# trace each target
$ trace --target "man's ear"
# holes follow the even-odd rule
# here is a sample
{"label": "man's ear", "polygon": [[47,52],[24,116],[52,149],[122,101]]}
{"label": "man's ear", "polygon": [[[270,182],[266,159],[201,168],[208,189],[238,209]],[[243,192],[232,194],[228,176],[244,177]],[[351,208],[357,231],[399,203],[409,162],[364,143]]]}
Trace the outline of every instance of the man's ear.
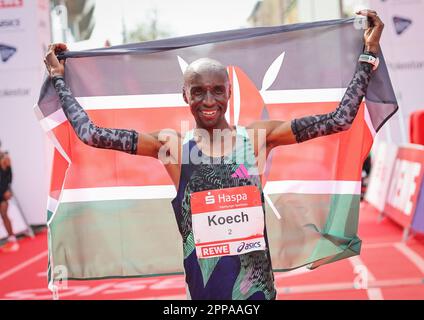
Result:
{"label": "man's ear", "polygon": [[186,94],[186,92],[185,87],[183,87],[182,91],[184,102],[185,100],[185,103],[189,104],[188,101]]}
{"label": "man's ear", "polygon": [[232,87],[230,82],[229,87],[229,96],[228,97],[230,98],[232,94]]}

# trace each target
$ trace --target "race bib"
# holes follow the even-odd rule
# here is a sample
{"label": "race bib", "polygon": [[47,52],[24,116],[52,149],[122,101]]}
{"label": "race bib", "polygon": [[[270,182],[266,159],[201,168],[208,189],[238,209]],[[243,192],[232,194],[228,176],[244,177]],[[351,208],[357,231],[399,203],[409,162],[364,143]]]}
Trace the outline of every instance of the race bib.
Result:
{"label": "race bib", "polygon": [[266,246],[264,238],[264,216],[261,199],[261,195],[259,190],[255,185],[202,191],[191,193],[191,200],[192,224],[197,257],[202,258],[216,257],[230,255],[238,255],[249,252],[259,250],[265,250]]}

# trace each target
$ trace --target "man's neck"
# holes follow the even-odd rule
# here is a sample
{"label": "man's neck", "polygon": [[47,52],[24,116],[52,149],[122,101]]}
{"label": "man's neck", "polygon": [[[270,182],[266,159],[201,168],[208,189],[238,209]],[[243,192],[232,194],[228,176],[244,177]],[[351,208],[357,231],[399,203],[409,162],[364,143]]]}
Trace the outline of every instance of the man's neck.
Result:
{"label": "man's neck", "polygon": [[219,123],[216,125],[217,126],[205,128],[198,125],[196,125],[196,129],[202,129],[208,131],[210,135],[211,134],[213,133],[213,130],[220,130],[231,129],[231,127],[228,123],[229,122],[225,121]]}
{"label": "man's neck", "polygon": [[235,141],[236,141],[235,126],[230,126],[226,121],[222,125],[214,127],[209,129],[198,127],[196,127],[197,131],[195,130],[194,134],[194,138],[200,149],[207,155],[216,157],[228,154],[234,149]]}

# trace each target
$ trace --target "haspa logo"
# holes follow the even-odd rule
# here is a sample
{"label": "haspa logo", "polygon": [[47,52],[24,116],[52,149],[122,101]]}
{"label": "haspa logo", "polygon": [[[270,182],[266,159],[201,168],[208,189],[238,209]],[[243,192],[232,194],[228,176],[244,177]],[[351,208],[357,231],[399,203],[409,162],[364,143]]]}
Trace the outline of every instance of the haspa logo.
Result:
{"label": "haspa logo", "polygon": [[[218,194],[218,202],[220,203],[224,203],[233,202],[238,203],[241,201],[245,201],[247,200],[247,196],[246,192],[241,194]],[[216,200],[214,196],[209,191],[207,196],[205,196],[205,200],[206,204],[214,204]]]}
{"label": "haspa logo", "polygon": [[9,45],[0,44],[0,56],[2,61],[5,62],[6,62],[16,53],[17,49],[15,47],[7,46]]}
{"label": "haspa logo", "polygon": [[260,242],[256,242],[248,243],[242,242],[238,248],[237,247],[237,252],[239,253],[243,251],[246,251],[252,249],[256,249],[261,247],[261,243]]}
{"label": "haspa logo", "polygon": [[206,204],[214,204],[215,202],[215,197],[212,195],[211,194],[209,191],[207,196],[205,196],[205,200]]}
{"label": "haspa logo", "polygon": [[246,201],[247,199],[247,194],[245,193],[241,193],[243,194],[233,194],[229,195],[223,194],[218,195],[218,199],[220,203],[223,202],[223,203],[228,202],[234,202],[238,203],[241,201]]}
{"label": "haspa logo", "polygon": [[22,7],[24,2],[22,1],[24,0],[0,0],[0,9],[5,8],[9,8]]}

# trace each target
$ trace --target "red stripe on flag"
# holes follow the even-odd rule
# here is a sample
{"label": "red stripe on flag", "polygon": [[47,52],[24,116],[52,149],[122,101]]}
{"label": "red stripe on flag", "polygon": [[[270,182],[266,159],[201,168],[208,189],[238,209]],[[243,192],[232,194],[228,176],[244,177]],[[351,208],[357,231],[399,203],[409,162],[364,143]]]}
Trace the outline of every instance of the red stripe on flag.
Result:
{"label": "red stripe on flag", "polygon": [[[362,163],[369,151],[373,140],[364,120],[363,113],[363,105],[352,127],[349,131],[316,139],[297,145],[284,146],[275,150],[273,156],[270,175],[267,181],[290,180],[334,180],[359,181],[361,177],[361,168],[357,163]],[[120,152],[93,148],[85,145],[78,139],[67,122],[55,128],[54,132],[62,146],[72,159],[72,164],[66,178],[65,189],[124,186],[171,185],[172,182],[162,164],[156,159],[145,157],[136,157]],[[188,121],[193,126],[193,118],[188,107],[170,107],[165,108],[103,110],[93,110],[87,111],[95,124],[106,127],[134,129],[140,132],[156,132],[163,128],[165,123],[170,129],[181,131],[181,121]],[[289,120],[306,115],[330,112],[336,108],[338,103],[306,103],[274,104],[266,106],[271,119]],[[52,190],[58,190],[64,175],[53,173]],[[62,173],[63,169],[56,169]]]}
{"label": "red stripe on flag", "polygon": [[[357,116],[351,128],[347,131],[311,140],[304,143],[284,146],[274,151],[272,161],[269,181],[282,180],[332,180],[359,181],[361,177],[361,164],[367,155],[371,147],[373,139],[365,122],[364,117],[364,105],[362,104]],[[332,111],[338,106],[338,102],[331,103],[311,103],[275,104],[267,106],[270,117],[270,119],[289,120],[307,115],[328,113]]]}
{"label": "red stripe on flag", "polygon": [[[162,164],[156,159],[145,157],[135,156],[121,152],[90,147],[81,142],[73,131],[68,122],[64,122],[53,130],[62,146],[70,146],[66,149],[72,162],[67,174],[64,189],[71,189],[122,186],[167,185],[173,184]],[[168,128],[181,132],[181,121],[187,121],[193,127],[193,118],[188,107],[163,108],[104,110],[92,110],[88,111],[89,116],[96,125],[113,128],[134,129],[140,132],[157,132],[164,128],[165,123]]]}

